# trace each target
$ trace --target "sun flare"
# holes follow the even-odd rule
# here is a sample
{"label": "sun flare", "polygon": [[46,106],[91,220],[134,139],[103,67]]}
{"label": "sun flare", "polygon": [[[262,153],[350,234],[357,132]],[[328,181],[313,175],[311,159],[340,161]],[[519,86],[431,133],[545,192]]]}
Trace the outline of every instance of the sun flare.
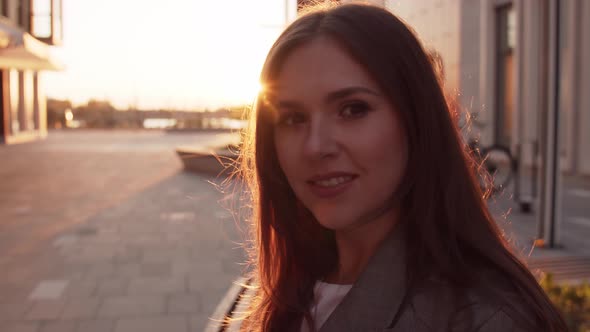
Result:
{"label": "sun flare", "polygon": [[[56,51],[66,63],[66,71],[46,73],[47,95],[51,98],[68,99],[77,104],[84,104],[90,99],[103,99],[111,101],[114,106],[123,109],[132,106],[141,108],[206,109],[252,103],[261,89],[259,75],[265,57],[273,42],[284,27],[284,2],[272,0],[231,1],[232,10],[228,11],[226,2],[209,2],[173,0],[165,4],[146,2],[142,0],[105,0],[100,2],[86,1],[67,1],[64,6],[65,15],[68,19],[64,24],[64,45]],[[109,47],[95,42],[97,37],[109,40]],[[109,17],[109,24],[105,25],[102,21],[104,17]]]}

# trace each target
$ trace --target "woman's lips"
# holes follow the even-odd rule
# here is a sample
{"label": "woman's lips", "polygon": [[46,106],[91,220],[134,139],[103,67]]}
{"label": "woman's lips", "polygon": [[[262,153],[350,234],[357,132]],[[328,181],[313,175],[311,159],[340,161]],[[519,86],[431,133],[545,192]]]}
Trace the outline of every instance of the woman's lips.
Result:
{"label": "woman's lips", "polygon": [[312,193],[317,196],[321,198],[331,198],[339,195],[346,191],[350,187],[352,183],[357,177],[357,175],[346,173],[339,173],[337,174],[333,174],[327,175],[317,176],[308,181],[307,182]]}

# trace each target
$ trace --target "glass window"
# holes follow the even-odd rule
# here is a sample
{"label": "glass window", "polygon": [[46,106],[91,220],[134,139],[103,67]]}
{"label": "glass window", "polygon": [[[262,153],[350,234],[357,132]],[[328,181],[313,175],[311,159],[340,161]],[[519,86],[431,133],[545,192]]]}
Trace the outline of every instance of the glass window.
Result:
{"label": "glass window", "polygon": [[34,14],[39,14],[48,15],[48,17],[51,13],[51,0],[34,0],[33,3],[33,8]]}
{"label": "glass window", "polygon": [[51,4],[52,0],[34,0],[32,2],[31,15],[32,19],[31,26],[31,31],[32,35],[38,38],[51,38],[52,34],[52,15]]}
{"label": "glass window", "polygon": [[62,11],[62,0],[32,0],[31,5],[31,21],[30,28],[32,35],[48,43],[53,45],[61,43],[63,34]]}
{"label": "glass window", "polygon": [[51,36],[51,17],[46,17],[34,16],[32,22],[32,35],[38,38],[50,38]]}
{"label": "glass window", "polygon": [[54,42],[61,42],[62,38],[63,31],[62,18],[62,4],[61,0],[53,0],[53,38]]}
{"label": "glass window", "polygon": [[516,45],[516,15],[515,11],[512,6],[509,8],[505,14],[506,16],[506,25],[507,43],[506,47],[509,49],[514,49]]}

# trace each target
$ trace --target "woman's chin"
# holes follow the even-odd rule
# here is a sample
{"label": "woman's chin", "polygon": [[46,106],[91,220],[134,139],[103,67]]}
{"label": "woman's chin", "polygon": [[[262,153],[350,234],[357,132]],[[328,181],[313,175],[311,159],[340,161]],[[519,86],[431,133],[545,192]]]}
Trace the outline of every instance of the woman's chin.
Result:
{"label": "woman's chin", "polygon": [[334,231],[338,231],[346,229],[350,227],[353,223],[353,221],[349,219],[337,218],[325,218],[327,217],[320,218],[316,217],[316,219],[321,226],[327,229]]}

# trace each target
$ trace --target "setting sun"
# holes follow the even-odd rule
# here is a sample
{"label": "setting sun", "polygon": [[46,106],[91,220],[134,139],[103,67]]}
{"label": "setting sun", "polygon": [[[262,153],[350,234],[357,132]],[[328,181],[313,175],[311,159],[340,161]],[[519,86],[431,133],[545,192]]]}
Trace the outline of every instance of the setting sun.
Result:
{"label": "setting sun", "polygon": [[45,78],[48,98],[68,99],[77,104],[93,99],[109,100],[117,107],[192,109],[214,108],[219,106],[252,102],[260,88],[259,73],[266,53],[288,19],[290,6],[296,6],[296,1],[257,0],[253,1],[203,1],[173,0],[165,2],[132,0],[107,0],[98,2],[90,0],[64,0],[64,44],[52,51],[67,65],[63,72],[46,73]]}

